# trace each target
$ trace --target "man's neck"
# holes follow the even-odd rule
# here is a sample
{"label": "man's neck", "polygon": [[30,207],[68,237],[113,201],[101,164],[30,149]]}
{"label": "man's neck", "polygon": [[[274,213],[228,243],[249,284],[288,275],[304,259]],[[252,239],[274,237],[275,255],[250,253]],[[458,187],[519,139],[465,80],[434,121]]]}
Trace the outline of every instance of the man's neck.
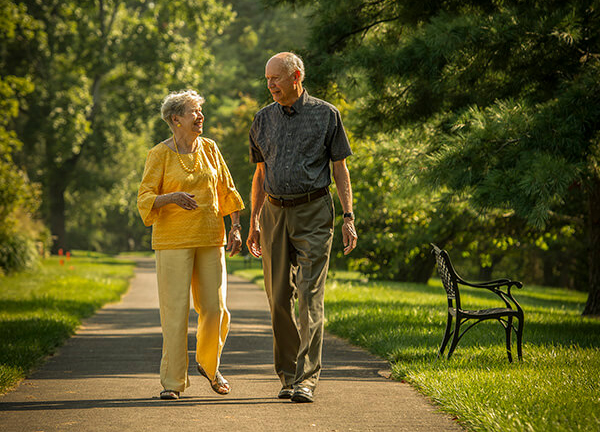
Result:
{"label": "man's neck", "polygon": [[293,96],[295,97],[293,98],[279,103],[284,107],[290,107],[301,97],[304,90],[303,89],[301,85],[299,85],[297,89],[298,91],[297,95]]}

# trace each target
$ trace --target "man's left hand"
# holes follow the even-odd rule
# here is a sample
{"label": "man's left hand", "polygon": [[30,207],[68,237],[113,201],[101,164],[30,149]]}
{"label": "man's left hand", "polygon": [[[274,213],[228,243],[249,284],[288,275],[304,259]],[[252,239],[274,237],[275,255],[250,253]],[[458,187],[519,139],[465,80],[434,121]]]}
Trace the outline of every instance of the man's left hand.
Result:
{"label": "man's left hand", "polygon": [[343,241],[344,249],[344,255],[348,254],[356,247],[358,238],[354,224],[354,219],[344,218],[344,222],[342,228]]}

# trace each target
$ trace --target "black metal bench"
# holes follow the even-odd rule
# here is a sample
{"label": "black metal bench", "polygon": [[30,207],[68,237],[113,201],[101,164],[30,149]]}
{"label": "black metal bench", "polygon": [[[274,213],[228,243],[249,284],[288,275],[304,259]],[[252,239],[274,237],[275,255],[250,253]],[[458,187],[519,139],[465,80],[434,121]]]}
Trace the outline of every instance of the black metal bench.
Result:
{"label": "black metal bench", "polygon": [[[461,278],[454,269],[447,252],[439,248],[435,244],[431,244],[436,259],[437,269],[447,295],[448,303],[448,312],[445,332],[438,356],[442,356],[448,343],[452,337],[448,353],[448,359],[452,355],[459,341],[466,332],[475,325],[485,320],[494,319],[498,320],[505,329],[508,360],[512,363],[511,342],[511,332],[515,331],[517,339],[517,351],[519,360],[522,360],[522,340],[524,320],[524,314],[522,309],[511,293],[511,287],[522,288],[522,282],[505,279],[500,279],[477,283],[470,283]],[[477,288],[484,288],[499,296],[504,302],[507,307],[479,310],[469,310],[463,309],[461,303],[459,285]],[[461,332],[461,326],[469,320],[476,320]],[[513,325],[513,318],[518,319],[518,328]],[[455,322],[453,327],[453,318]]]}

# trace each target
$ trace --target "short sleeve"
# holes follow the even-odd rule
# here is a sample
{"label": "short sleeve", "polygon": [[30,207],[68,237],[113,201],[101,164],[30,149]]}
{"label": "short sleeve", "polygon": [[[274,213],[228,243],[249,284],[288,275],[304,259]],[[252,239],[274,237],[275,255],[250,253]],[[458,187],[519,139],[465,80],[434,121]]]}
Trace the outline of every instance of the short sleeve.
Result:
{"label": "short sleeve", "polygon": [[259,128],[259,122],[260,120],[255,117],[250,129],[249,135],[250,151],[250,161],[253,163],[257,163],[264,162],[264,157],[258,145],[257,140],[257,136]]}
{"label": "short sleeve", "polygon": [[138,210],[143,221],[146,226],[152,225],[158,217],[159,209],[153,209],[154,203],[161,190],[164,170],[164,163],[154,151],[150,150],[147,156],[144,171],[138,192],[137,202]]}
{"label": "short sleeve", "polygon": [[223,157],[214,141],[213,144],[213,150],[217,160],[218,171],[217,180],[217,189],[219,213],[223,216],[225,216],[237,211],[244,209],[244,204],[242,199],[235,187],[233,179]]}
{"label": "short sleeve", "polygon": [[334,116],[334,120],[332,123],[333,128],[332,129],[329,142],[330,146],[330,157],[332,161],[338,161],[344,159],[352,154],[351,148],[349,142],[339,111],[335,108],[332,113]]}

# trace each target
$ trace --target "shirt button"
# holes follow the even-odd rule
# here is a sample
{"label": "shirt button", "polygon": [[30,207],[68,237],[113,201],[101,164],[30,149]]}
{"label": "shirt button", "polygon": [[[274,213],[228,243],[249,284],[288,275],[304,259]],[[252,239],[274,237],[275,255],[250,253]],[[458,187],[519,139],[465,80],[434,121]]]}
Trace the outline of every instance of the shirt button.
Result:
{"label": "shirt button", "polygon": [[290,132],[288,132],[287,135],[289,137],[293,134]]}

